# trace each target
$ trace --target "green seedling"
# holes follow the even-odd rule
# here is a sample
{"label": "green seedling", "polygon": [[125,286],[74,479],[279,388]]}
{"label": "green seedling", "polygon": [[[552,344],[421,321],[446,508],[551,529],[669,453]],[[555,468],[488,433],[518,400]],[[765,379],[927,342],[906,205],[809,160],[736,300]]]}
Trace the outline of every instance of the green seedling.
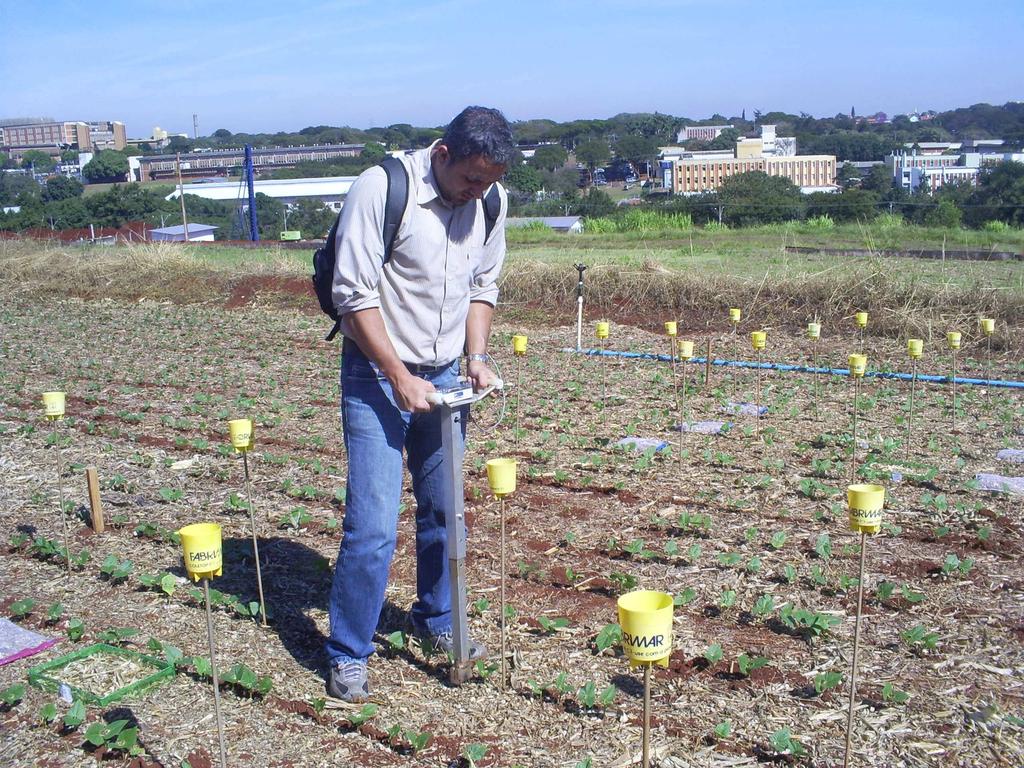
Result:
{"label": "green seedling", "polygon": [[406,648],[407,640],[405,633],[399,629],[385,636],[390,650],[397,651]]}
{"label": "green seedling", "polygon": [[733,607],[737,598],[737,594],[735,590],[724,590],[721,594],[719,601],[719,607],[723,610],[727,610]]}
{"label": "green seedling", "polygon": [[542,616],[537,619],[544,634],[552,634],[559,630],[567,628],[570,624],[569,619],[560,617],[552,619]]}
{"label": "green seedling", "polygon": [[109,724],[101,722],[93,722],[86,730],[84,736],[86,741],[96,747],[106,747],[107,751],[115,754],[120,752],[133,756],[143,754],[144,750],[138,746],[138,727],[126,727],[129,722],[126,718]]}
{"label": "green seedling", "polygon": [[100,567],[100,571],[107,576],[112,583],[126,580],[133,568],[133,564],[131,560],[119,560],[115,555],[111,554],[106,557]]}
{"label": "green seedling", "polygon": [[788,584],[792,584],[797,580],[798,573],[795,567],[789,564],[785,564],[783,570],[783,577]]}
{"label": "green seedling", "polygon": [[772,748],[778,753],[784,755],[789,754],[798,759],[806,756],[806,749],[801,742],[792,737],[790,729],[784,728],[773,733],[770,739]]}
{"label": "green seedling", "polygon": [[606,624],[598,633],[595,640],[595,646],[599,654],[608,648],[617,646],[621,643],[622,637],[622,632],[621,627],[617,624]]}
{"label": "green seedling", "polygon": [[469,764],[470,768],[475,768],[476,764],[486,756],[488,749],[485,745],[478,743],[472,743],[464,747],[462,751],[462,756],[466,759]]}
{"label": "green seedling", "polygon": [[900,638],[915,655],[920,655],[928,651],[936,651],[939,637],[937,633],[928,631],[923,625],[918,624],[911,628],[900,633]]}
{"label": "green seedling", "polygon": [[876,589],[876,595],[879,600],[884,601],[890,600],[897,585],[893,582],[885,581],[880,581]]}
{"label": "green seedling", "polygon": [[925,596],[924,593],[913,591],[911,587],[907,584],[901,585],[901,594],[904,599],[913,604],[919,603],[925,600]]}
{"label": "green seedling", "polygon": [[623,550],[630,555],[644,559],[650,559],[656,554],[652,551],[647,549],[643,539],[635,539],[628,544],[624,546]]}
{"label": "green seedling", "polygon": [[948,553],[941,567],[943,575],[946,576],[954,575],[965,576],[969,573],[974,564],[974,560],[968,557],[961,560],[955,553]]}
{"label": "green seedling", "polygon": [[60,602],[52,604],[48,609],[47,614],[47,623],[51,624],[59,621],[63,614],[64,610],[63,606]]}
{"label": "green seedling", "polygon": [[272,679],[268,676],[259,676],[251,669],[244,664],[240,663],[234,665],[221,675],[221,680],[238,688],[248,693],[249,696],[264,696],[269,693],[272,688]]}
{"label": "green seedling", "polygon": [[823,533],[818,536],[814,546],[814,551],[820,559],[828,561],[832,555],[832,546],[830,538],[827,533]]}
{"label": "green seedling", "polygon": [[106,643],[110,645],[120,645],[133,636],[139,634],[139,630],[134,628],[126,627],[121,628],[111,628],[97,633],[97,639],[99,642]]}
{"label": "green seedling", "polygon": [[785,544],[787,540],[787,533],[780,531],[773,534],[769,543],[773,550],[780,550]]}
{"label": "green seedling", "polygon": [[675,607],[687,605],[695,599],[696,595],[695,589],[689,587],[673,596],[673,603]]}
{"label": "green seedling", "polygon": [[71,619],[68,623],[66,631],[69,639],[74,642],[76,642],[81,639],[84,633],[84,622],[79,619]]}
{"label": "green seedling", "polygon": [[24,697],[26,689],[24,684],[16,684],[0,691],[0,701],[6,709],[10,709],[16,706]]}
{"label": "green seedling", "polygon": [[823,672],[815,675],[814,682],[814,689],[817,695],[821,695],[827,691],[838,686],[841,682],[843,678],[843,674],[836,672]]}
{"label": "green seedling", "polygon": [[609,579],[617,588],[621,592],[627,592],[635,588],[638,582],[635,576],[629,574],[615,571],[609,574]]}
{"label": "green seedling", "polygon": [[903,704],[910,699],[910,694],[895,688],[890,682],[883,685],[881,694],[884,701],[899,704]]}
{"label": "green seedling", "polygon": [[473,601],[471,605],[473,610],[476,615],[482,615],[490,608],[490,602],[485,596]]}
{"label": "green seedling", "polygon": [[760,618],[763,618],[770,615],[775,609],[773,596],[765,594],[756,600],[753,610],[754,615]]}
{"label": "green seedling", "polygon": [[13,618],[23,618],[31,614],[36,605],[36,600],[29,598],[16,601],[10,604],[9,609]]}
{"label": "green seedling", "polygon": [[700,557],[702,552],[701,544],[694,542],[687,548],[687,559],[690,564],[696,564]]}
{"label": "green seedling", "polygon": [[243,512],[248,510],[248,505],[245,499],[237,493],[232,492],[229,496],[224,506],[226,511],[233,512]]}
{"label": "green seedling", "polygon": [[815,638],[826,635],[832,628],[842,621],[839,617],[828,614],[815,612],[802,609],[795,609],[792,603],[786,603],[780,610],[779,617],[784,625],[802,634],[807,639]]}
{"label": "green seedling", "polygon": [[737,658],[737,666],[741,675],[747,677],[755,670],[765,666],[769,663],[767,657],[758,656],[752,657],[744,653]]}
{"label": "green seedling", "polygon": [[716,643],[711,645],[703,652],[703,656],[709,663],[713,665],[719,662],[723,657],[723,653],[721,645],[722,644]]}
{"label": "green seedling", "polygon": [[163,503],[169,503],[179,501],[183,496],[183,492],[181,489],[165,487],[162,487],[158,489],[158,494]]}
{"label": "green seedling", "polygon": [[717,724],[713,730],[714,737],[719,741],[727,739],[730,735],[732,731],[731,721],[727,719]]}
{"label": "green seedling", "polygon": [[499,669],[499,662],[487,662],[481,659],[476,661],[474,668],[478,675],[485,680],[492,674]]}
{"label": "green seedling", "polygon": [[78,728],[84,721],[87,713],[84,703],[80,700],[75,700],[63,719],[63,724],[66,729],[72,730]]}
{"label": "green seedling", "polygon": [[168,597],[172,596],[177,586],[177,580],[175,576],[168,572],[153,574],[140,574],[139,580],[142,585],[150,589],[161,591]]}
{"label": "green seedling", "polygon": [[57,718],[57,709],[55,703],[51,702],[48,702],[41,707],[37,716],[40,723],[46,725],[51,723]]}

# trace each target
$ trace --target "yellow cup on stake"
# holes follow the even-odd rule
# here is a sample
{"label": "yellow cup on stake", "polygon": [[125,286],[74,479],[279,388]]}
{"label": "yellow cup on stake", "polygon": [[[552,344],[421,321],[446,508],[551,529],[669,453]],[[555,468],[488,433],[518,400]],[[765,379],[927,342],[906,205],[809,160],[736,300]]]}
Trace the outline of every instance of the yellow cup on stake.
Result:
{"label": "yellow cup on stake", "polygon": [[605,321],[597,322],[595,328],[596,338],[603,340],[609,338],[610,328],[609,322]]}
{"label": "yellow cup on stake", "polygon": [[667,668],[672,649],[672,634],[673,600],[671,594],[641,590],[628,593],[619,597],[617,602],[619,621],[622,631],[622,647],[632,667],[642,664],[657,664]]}
{"label": "yellow cup on stake", "polygon": [[948,345],[951,350],[958,350],[961,345],[961,340],[962,336],[960,332],[954,331],[947,332],[947,341]]}
{"label": "yellow cup on stake", "polygon": [[740,308],[730,308],[729,313],[730,320],[735,326],[741,321],[742,313]]}
{"label": "yellow cup on stake", "polygon": [[807,334],[808,338],[815,340],[820,338],[821,326],[819,323],[814,322],[810,322],[807,326]]}
{"label": "yellow cup on stake", "polygon": [[60,391],[42,392],[42,399],[45,417],[49,420],[55,420],[63,418],[65,414],[65,392]]}
{"label": "yellow cup on stake", "polygon": [[526,335],[514,335],[512,338],[514,355],[519,356],[526,355],[528,338]]}
{"label": "yellow cup on stake", "polygon": [[486,461],[487,476],[490,488],[493,494],[499,499],[511,494],[516,490],[516,475],[517,463],[515,459],[509,458],[497,458]]}
{"label": "yellow cup on stake", "polygon": [[979,318],[979,324],[981,331],[987,336],[994,334],[995,324],[995,320],[992,318]]}
{"label": "yellow cup on stake", "polygon": [[923,353],[923,340],[912,338],[907,341],[908,356],[913,359],[918,359],[922,357]]}
{"label": "yellow cup on stake", "polygon": [[766,331],[762,330],[751,332],[751,341],[754,350],[763,350],[766,346]]}
{"label": "yellow cup on stake", "polygon": [[237,419],[228,421],[230,439],[233,446],[237,452],[244,452],[249,450],[253,447],[254,433],[252,421],[248,419]]}
{"label": "yellow cup on stake", "polygon": [[667,335],[670,337],[676,337],[678,330],[677,321],[666,321],[664,324],[666,336]]}
{"label": "yellow cup on stake", "polygon": [[179,530],[185,567],[190,577],[196,582],[201,578],[209,578],[222,575],[222,542],[220,525],[213,523],[198,523],[185,526]]}
{"label": "yellow cup on stake", "polygon": [[854,353],[849,355],[848,360],[850,375],[856,378],[865,376],[867,361],[867,355]]}
{"label": "yellow cup on stake", "polygon": [[694,352],[694,342],[691,340],[678,340],[678,353],[681,360],[686,361],[690,360],[693,356]]}
{"label": "yellow cup on stake", "polygon": [[848,486],[848,501],[849,525],[852,531],[863,533],[874,534],[879,532],[882,521],[882,514],[884,505],[885,491],[882,486],[871,484],[856,484]]}
{"label": "yellow cup on stake", "polygon": [[868,320],[869,316],[868,312],[861,311],[856,313],[855,318],[856,325],[860,328],[866,328],[868,324]]}

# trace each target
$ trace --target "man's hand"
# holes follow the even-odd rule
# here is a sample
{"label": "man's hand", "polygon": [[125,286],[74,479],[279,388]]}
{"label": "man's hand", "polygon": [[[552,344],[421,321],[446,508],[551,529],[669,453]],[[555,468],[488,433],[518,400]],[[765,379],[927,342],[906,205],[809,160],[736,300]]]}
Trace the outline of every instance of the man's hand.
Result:
{"label": "man's hand", "polygon": [[397,406],[402,410],[414,413],[427,413],[434,407],[426,401],[426,395],[436,391],[434,385],[430,382],[413,375],[405,370],[404,375],[400,375],[395,381],[391,382]]}
{"label": "man's hand", "polygon": [[467,374],[472,383],[474,391],[478,392],[493,384],[497,381],[497,377],[483,361],[473,360],[468,363],[467,370]]}

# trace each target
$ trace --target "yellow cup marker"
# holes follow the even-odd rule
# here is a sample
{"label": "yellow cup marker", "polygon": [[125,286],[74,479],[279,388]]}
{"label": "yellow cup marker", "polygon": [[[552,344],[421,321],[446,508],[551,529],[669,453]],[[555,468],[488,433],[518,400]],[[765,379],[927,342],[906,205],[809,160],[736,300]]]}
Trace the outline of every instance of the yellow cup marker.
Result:
{"label": "yellow cup marker", "polygon": [[526,355],[528,338],[526,335],[515,335],[512,337],[513,347],[513,351],[516,356]]}
{"label": "yellow cup marker", "polygon": [[869,316],[868,312],[861,312],[857,312],[855,316],[855,320],[857,327],[862,328],[867,328]]}
{"label": "yellow cup marker", "polygon": [[853,723],[856,695],[857,666],[866,565],[867,534],[874,534],[879,532],[881,526],[885,495],[885,490],[882,486],[870,484],[855,484],[849,486],[847,493],[850,530],[860,533],[860,558],[859,577],[857,583],[857,607],[854,642],[851,665],[850,687],[844,765],[848,765],[851,753]]}
{"label": "yellow cup marker", "polygon": [[821,326],[819,323],[811,322],[807,326],[807,336],[811,339],[816,340],[820,338]]}
{"label": "yellow cup marker", "polygon": [[995,320],[991,318],[979,318],[979,325],[981,330],[985,335],[990,336],[994,333],[995,327]]}
{"label": "yellow cup marker", "polygon": [[230,439],[233,446],[237,452],[246,452],[252,448],[254,439],[254,433],[252,421],[249,419],[236,419],[228,421]]}
{"label": "yellow cup marker", "polygon": [[684,361],[690,360],[694,354],[694,342],[691,340],[678,340],[678,351],[680,359]]}
{"label": "yellow cup marker", "polygon": [[54,420],[63,418],[65,414],[65,392],[60,391],[42,392],[42,399],[45,417],[49,420]]}
{"label": "yellow cup marker", "polygon": [[762,330],[758,331],[751,332],[751,341],[754,350],[764,350],[766,346],[766,332]]}
{"label": "yellow cup marker", "polygon": [[497,458],[486,461],[487,476],[491,491],[498,499],[513,493],[516,489],[516,475],[517,463],[515,459],[509,458]]}
{"label": "yellow cup marker", "polygon": [[854,377],[863,377],[866,371],[867,359],[866,355],[853,353],[849,355],[848,360],[850,375]]}
{"label": "yellow cup marker", "polygon": [[597,322],[595,328],[596,337],[603,340],[609,338],[610,330],[610,324],[607,322],[601,321],[603,322]]}
{"label": "yellow cup marker", "polygon": [[742,316],[742,312],[740,308],[729,308],[729,317],[731,322],[735,325],[739,324],[741,320]]}
{"label": "yellow cup marker", "polygon": [[956,350],[960,349],[962,336],[960,332],[954,331],[947,332],[947,341],[948,345],[951,350]]}
{"label": "yellow cup marker", "polygon": [[181,539],[185,568],[191,578],[195,581],[223,575],[221,529],[219,525],[214,523],[198,523],[185,526],[178,531]]}
{"label": "yellow cup marker", "polygon": [[848,508],[850,529],[855,532],[875,534],[880,531],[885,494],[885,490],[882,486],[870,484],[857,484],[848,486]]}
{"label": "yellow cup marker", "polygon": [[644,667],[644,697],[642,765],[646,768],[649,764],[650,705],[650,688],[651,668],[654,663],[667,668],[672,649],[673,598],[670,594],[653,591],[634,591],[621,596],[617,602],[619,622],[622,630],[622,647],[632,669],[639,665]]}
{"label": "yellow cup marker", "polygon": [[226,751],[220,705],[218,676],[210,601],[209,582],[212,577],[222,575],[222,542],[220,525],[213,523],[196,523],[184,527],[178,530],[181,542],[185,567],[187,572],[194,581],[202,580],[204,589],[207,626],[215,704],[216,717],[222,766],[227,766]]}
{"label": "yellow cup marker", "polygon": [[907,342],[908,357],[915,360],[921,358],[923,354],[923,340],[914,338],[910,338]]}
{"label": "yellow cup marker", "polygon": [[912,363],[912,370],[908,420],[906,457],[909,461],[912,441],[914,406],[914,400],[916,387],[917,367],[917,361],[923,356],[923,340],[914,338],[907,339],[907,351]]}
{"label": "yellow cup marker", "polygon": [[674,338],[677,334],[678,330],[677,321],[665,321],[664,326],[666,335]]}
{"label": "yellow cup marker", "polygon": [[500,521],[500,568],[501,572],[500,595],[500,621],[501,643],[500,657],[501,687],[505,688],[507,683],[506,666],[506,619],[505,615],[506,593],[506,531],[505,498],[516,490],[516,479],[517,461],[511,458],[497,458],[486,461],[488,482],[492,493],[499,499]]}
{"label": "yellow cup marker", "polygon": [[956,352],[960,349],[962,337],[960,332],[954,331],[949,331],[946,336],[949,349],[952,351],[952,366],[950,379],[952,394],[951,423],[952,422],[951,430],[955,435],[956,431]]}

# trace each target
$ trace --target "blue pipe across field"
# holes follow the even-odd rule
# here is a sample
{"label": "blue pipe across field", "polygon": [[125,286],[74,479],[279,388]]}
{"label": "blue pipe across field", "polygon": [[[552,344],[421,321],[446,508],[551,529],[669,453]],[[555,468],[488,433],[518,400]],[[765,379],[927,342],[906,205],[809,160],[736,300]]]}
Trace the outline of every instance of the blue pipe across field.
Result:
{"label": "blue pipe across field", "polygon": [[[757,368],[787,372],[798,372],[849,376],[849,369],[839,368],[817,368],[810,366],[776,363],[712,359],[711,364],[717,366],[744,368]],[[671,363],[671,358],[666,354],[646,353],[593,349],[584,349],[579,353],[591,356],[602,356],[632,359],[647,359]],[[956,377],[955,382],[959,384],[1024,390],[1024,382],[1008,380],[991,380],[974,378]],[[865,377],[909,381],[913,378],[912,374],[906,373],[874,371],[865,372]],[[949,384],[953,380],[948,376],[929,375],[918,373],[916,379],[921,382]],[[705,364],[706,357],[693,357],[688,362],[692,364]],[[563,352],[577,352],[572,348],[563,348]]]}

